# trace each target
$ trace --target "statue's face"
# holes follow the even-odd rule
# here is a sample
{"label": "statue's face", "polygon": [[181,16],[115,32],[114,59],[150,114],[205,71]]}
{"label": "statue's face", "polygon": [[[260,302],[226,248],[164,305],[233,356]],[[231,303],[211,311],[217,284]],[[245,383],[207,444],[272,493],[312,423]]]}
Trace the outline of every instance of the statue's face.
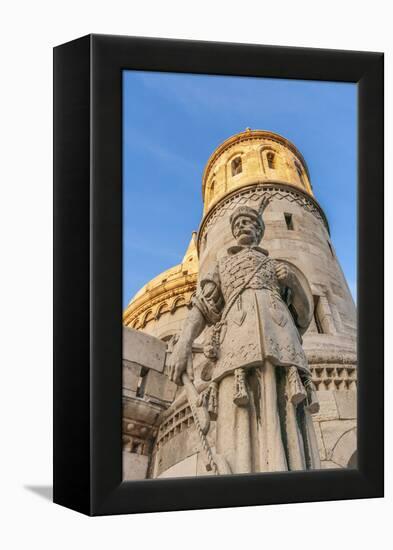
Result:
{"label": "statue's face", "polygon": [[247,216],[238,216],[233,225],[232,230],[233,234],[237,241],[241,245],[249,245],[258,244],[261,238],[261,233],[259,225],[251,218]]}

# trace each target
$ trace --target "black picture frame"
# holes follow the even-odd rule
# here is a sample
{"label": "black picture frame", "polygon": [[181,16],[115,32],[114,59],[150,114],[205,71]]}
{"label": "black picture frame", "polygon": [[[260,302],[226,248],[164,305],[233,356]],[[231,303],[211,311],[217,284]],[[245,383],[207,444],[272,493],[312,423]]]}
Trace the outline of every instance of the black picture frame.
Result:
{"label": "black picture frame", "polygon": [[[99,35],[89,35],[54,48],[54,502],[89,515],[97,515],[379,497],[383,496],[383,120],[383,53],[377,53]],[[122,69],[350,82],[358,83],[358,468],[338,470],[133,481],[122,482],[121,416],[122,352]]]}

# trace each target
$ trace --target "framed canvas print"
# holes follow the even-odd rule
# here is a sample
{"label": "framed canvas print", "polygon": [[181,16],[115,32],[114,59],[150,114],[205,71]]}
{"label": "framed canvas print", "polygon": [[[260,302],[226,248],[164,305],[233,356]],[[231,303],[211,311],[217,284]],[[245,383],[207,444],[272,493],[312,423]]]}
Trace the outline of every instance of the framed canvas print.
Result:
{"label": "framed canvas print", "polygon": [[87,514],[96,515],[374,497],[383,496],[383,54],[375,53],[89,35],[54,49],[54,501]]}

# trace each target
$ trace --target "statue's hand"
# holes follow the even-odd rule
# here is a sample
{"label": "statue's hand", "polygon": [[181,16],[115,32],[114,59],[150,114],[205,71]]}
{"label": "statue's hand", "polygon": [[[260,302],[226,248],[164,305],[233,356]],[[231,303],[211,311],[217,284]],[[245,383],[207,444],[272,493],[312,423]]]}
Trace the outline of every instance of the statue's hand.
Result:
{"label": "statue's hand", "polygon": [[178,385],[183,385],[182,378],[183,373],[186,372],[188,375],[191,381],[193,381],[194,377],[192,362],[192,350],[190,346],[186,346],[179,344],[172,354],[169,369],[169,375],[170,379]]}
{"label": "statue's hand", "polygon": [[285,282],[289,279],[290,275],[290,271],[287,265],[281,262],[278,262],[276,266],[276,273],[277,277],[280,282]]}

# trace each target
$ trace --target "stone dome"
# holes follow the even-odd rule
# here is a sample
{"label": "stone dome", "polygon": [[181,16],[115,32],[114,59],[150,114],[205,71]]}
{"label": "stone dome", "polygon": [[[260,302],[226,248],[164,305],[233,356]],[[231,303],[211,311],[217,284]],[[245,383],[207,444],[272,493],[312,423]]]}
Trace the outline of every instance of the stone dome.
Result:
{"label": "stone dome", "polygon": [[[184,308],[189,305],[196,288],[198,269],[198,259],[196,247],[196,234],[194,233],[181,263],[162,272],[142,287],[130,301],[123,314],[123,325],[127,327],[144,330],[161,338],[166,335],[168,325],[172,324],[179,316],[180,310],[182,310],[180,316],[182,321],[185,314]],[[169,331],[168,335],[173,333]]]}

